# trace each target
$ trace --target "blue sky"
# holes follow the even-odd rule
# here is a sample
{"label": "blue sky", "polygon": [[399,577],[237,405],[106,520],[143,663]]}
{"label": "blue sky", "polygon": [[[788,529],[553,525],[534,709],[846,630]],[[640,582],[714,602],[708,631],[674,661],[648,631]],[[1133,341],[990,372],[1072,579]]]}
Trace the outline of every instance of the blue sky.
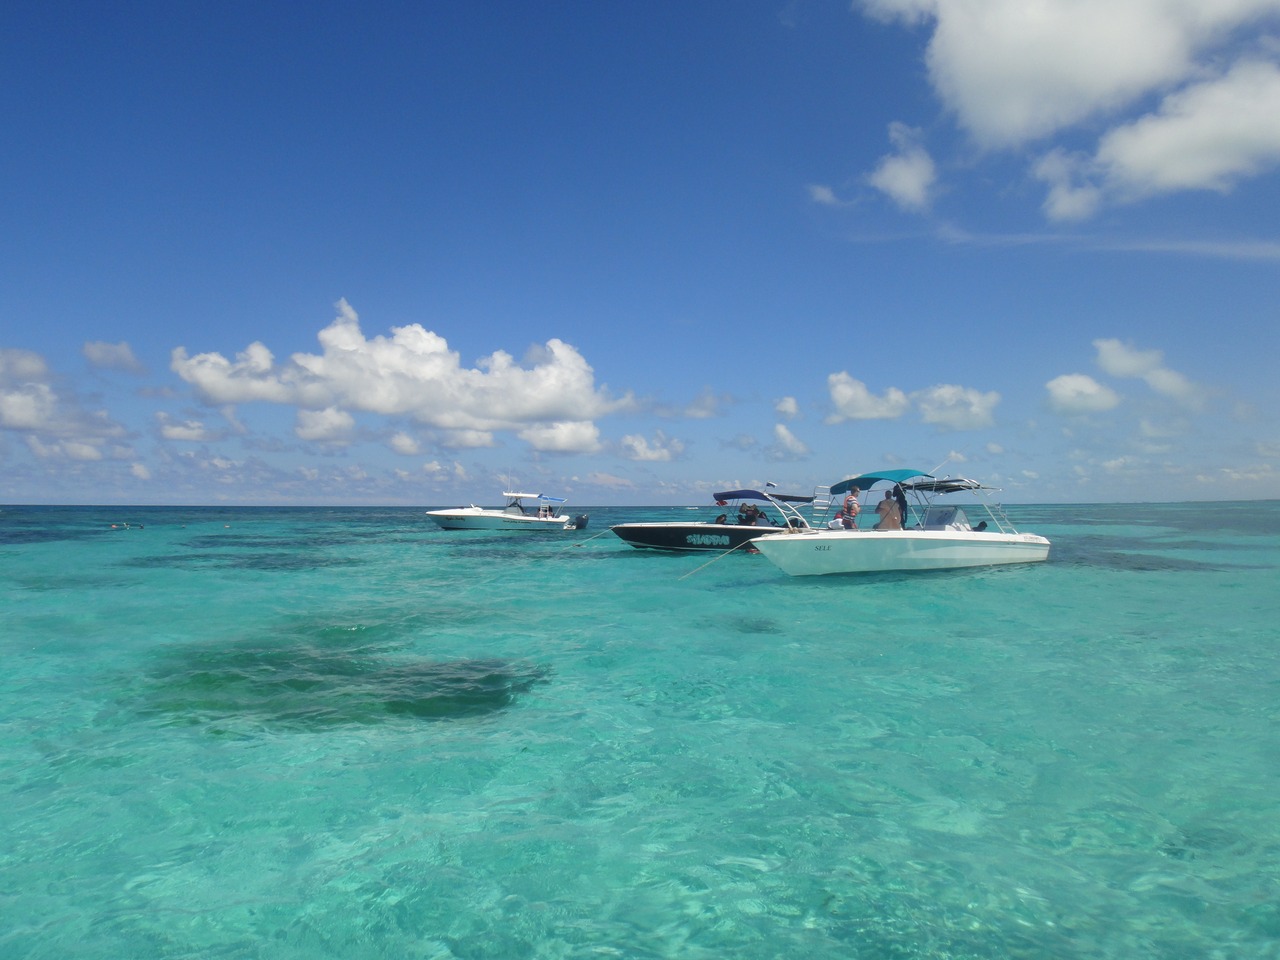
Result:
{"label": "blue sky", "polygon": [[888,0],[703,3],[12,2],[1,12],[0,107],[7,142],[0,154],[0,501],[14,503],[446,504],[496,501],[505,480],[582,504],[706,503],[712,490],[772,482],[798,492],[886,465],[917,467],[997,483],[1012,503],[1280,497],[1280,216],[1280,0]]}

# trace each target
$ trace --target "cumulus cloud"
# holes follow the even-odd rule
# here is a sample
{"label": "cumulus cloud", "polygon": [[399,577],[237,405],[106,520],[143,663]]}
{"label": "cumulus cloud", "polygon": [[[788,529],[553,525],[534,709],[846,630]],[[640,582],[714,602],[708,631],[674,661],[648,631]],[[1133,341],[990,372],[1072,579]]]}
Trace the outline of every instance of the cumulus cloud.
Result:
{"label": "cumulus cloud", "polygon": [[786,396],[777,400],[774,405],[774,410],[778,415],[788,419],[793,419],[799,415],[799,407],[797,399],[791,396]]}
{"label": "cumulus cloud", "polygon": [[994,410],[1001,398],[999,394],[956,385],[941,384],[907,394],[898,388],[890,388],[881,396],[874,396],[865,385],[845,372],[828,375],[828,389],[833,408],[824,423],[834,424],[851,419],[895,419],[909,412],[913,406],[919,411],[922,421],[950,429],[960,430],[980,428],[994,424]]}
{"label": "cumulus cloud", "polygon": [[31,430],[44,428],[54,421],[59,400],[50,384],[51,374],[43,358],[32,352],[20,349],[0,348],[0,427],[18,430]]}
{"label": "cumulus cloud", "polygon": [[994,391],[986,392],[960,386],[943,384],[912,393],[911,398],[918,406],[923,421],[956,430],[976,429],[992,425],[994,421],[994,410],[1000,399],[1000,394]]}
{"label": "cumulus cloud", "polygon": [[208,442],[222,439],[223,433],[209,430],[203,422],[195,419],[189,419],[181,423],[174,422],[167,414],[161,412],[156,414],[156,420],[158,424],[161,437],[167,440],[190,442]]}
{"label": "cumulus cloud", "polygon": [[388,441],[388,446],[397,453],[404,455],[414,455],[418,454],[420,450],[420,446],[417,440],[413,437],[403,432],[396,432]]}
{"label": "cumulus cloud", "polygon": [[1248,61],[1237,64],[1224,76],[1194,84],[1166,98],[1157,112],[1109,132],[1101,141],[1097,153],[1097,161],[1110,188],[1137,197],[1186,189],[1228,190],[1238,181],[1280,164],[1280,72],[1275,63]]}
{"label": "cumulus cloud", "polygon": [[1239,181],[1280,165],[1280,125],[1273,119],[1280,114],[1280,70],[1272,63],[1250,61],[1238,64],[1224,76],[1198,82],[1166,98],[1157,112],[1111,130],[1102,138],[1094,157],[1055,150],[1044,156],[1033,169],[1034,176],[1050,185],[1044,209],[1051,220],[1081,220],[1093,215],[1104,201],[1130,202],[1158,194],[1189,190],[1228,191]]}
{"label": "cumulus cloud", "polygon": [[97,442],[74,439],[63,439],[46,442],[32,433],[25,438],[29,450],[39,459],[64,460],[87,462],[104,460],[103,444]]}
{"label": "cumulus cloud", "polygon": [[621,454],[627,459],[644,462],[668,462],[680,456],[685,448],[683,442],[675,438],[668,438],[663,431],[656,431],[652,443],[642,435],[634,434],[624,436],[620,443]]}
{"label": "cumulus cloud", "polygon": [[810,451],[807,445],[798,439],[785,424],[774,424],[774,443],[771,449],[771,455],[773,459],[794,459],[807,456]]}
{"label": "cumulus cloud", "polygon": [[920,143],[921,132],[897,121],[890,125],[889,137],[897,152],[882,158],[876,168],[868,177],[869,184],[884,193],[903,209],[914,211],[924,210],[929,206],[931,195],[937,176],[934,161]]}
{"label": "cumulus cloud", "polygon": [[303,409],[298,411],[295,433],[299,438],[305,441],[328,443],[344,443],[349,441],[355,425],[354,417],[346,411],[333,407],[320,410],[311,410]]}
{"label": "cumulus cloud", "polygon": [[562,421],[564,422],[535,424],[517,432],[517,436],[537,451],[556,453],[597,453],[602,447],[599,438],[599,430],[593,423],[582,421]]}
{"label": "cumulus cloud", "polygon": [[1092,342],[1096,349],[1098,366],[1105,372],[1115,377],[1141,379],[1154,391],[1192,410],[1202,409],[1207,399],[1207,391],[1182,374],[1164,366],[1163,352],[1156,350],[1141,350],[1115,339],[1099,339]]}
{"label": "cumulus cloud", "polygon": [[945,106],[981,148],[1016,149],[1086,124],[1104,126],[1095,151],[1068,156],[1054,144],[1034,166],[1033,175],[1050,185],[1044,211],[1052,220],[1077,220],[1093,215],[1103,203],[1131,201],[1155,194],[1188,189],[1225,190],[1280,163],[1280,75],[1274,46],[1238,41],[1245,30],[1280,21],[1280,0],[1124,0],[860,0],[863,11],[882,19],[934,26],[925,55],[931,84]]}
{"label": "cumulus cloud", "polygon": [[834,410],[825,420],[830,424],[837,423],[850,419],[894,419],[901,416],[910,409],[910,401],[904,392],[896,388],[891,388],[878,397],[871,393],[866,384],[854,378],[845,371],[828,375],[828,390]]}
{"label": "cumulus cloud", "polygon": [[[443,338],[417,324],[392,329],[391,336],[364,337],[357,316],[345,301],[339,301],[337,318],[319,333],[322,354],[297,353],[281,364],[264,344],[254,342],[231,361],[217,352],[189,355],[184,347],[174,348],[170,367],[208,403],[225,404],[260,401],[290,405],[309,411],[348,410],[407,416],[445,430],[520,431],[558,445],[571,433],[585,439],[594,428],[586,421],[632,405],[630,396],[615,400],[595,385],[592,369],[573,347],[555,338],[531,351],[524,365],[500,350],[465,368]],[[570,429],[564,423],[580,424]]]}
{"label": "cumulus cloud", "polygon": [[135,356],[128,342],[113,344],[100,341],[91,341],[85,343],[82,349],[83,354],[93,366],[104,369],[109,369],[132,373],[142,373],[145,369]]}
{"label": "cumulus cloud", "polygon": [[39,354],[22,349],[0,348],[0,428],[24,434],[29,450],[42,459],[98,460],[109,454],[113,457],[126,455],[128,451],[107,451],[108,444],[125,436],[125,430],[111,419],[106,411],[85,409],[73,391],[67,390]]}
{"label": "cumulus cloud", "polygon": [[1050,407],[1057,412],[1067,415],[1078,415],[1104,412],[1115,408],[1120,402],[1120,397],[1115,391],[1085,374],[1065,374],[1046,382]]}

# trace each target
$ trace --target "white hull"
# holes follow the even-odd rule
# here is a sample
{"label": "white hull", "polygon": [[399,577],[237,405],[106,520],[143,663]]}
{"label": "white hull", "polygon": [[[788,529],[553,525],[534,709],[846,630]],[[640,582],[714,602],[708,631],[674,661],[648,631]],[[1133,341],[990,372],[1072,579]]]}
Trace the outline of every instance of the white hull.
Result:
{"label": "white hull", "polygon": [[759,552],[787,574],[794,576],[895,571],[928,571],[1045,561],[1050,547],[1048,539],[1032,534],[912,529],[899,531],[810,531],[760,537],[752,542]]}
{"label": "white hull", "polygon": [[570,529],[572,518],[564,516],[541,518],[534,516],[524,516],[479,508],[462,508],[453,510],[428,511],[427,515],[441,528],[447,530],[493,530],[531,532]]}

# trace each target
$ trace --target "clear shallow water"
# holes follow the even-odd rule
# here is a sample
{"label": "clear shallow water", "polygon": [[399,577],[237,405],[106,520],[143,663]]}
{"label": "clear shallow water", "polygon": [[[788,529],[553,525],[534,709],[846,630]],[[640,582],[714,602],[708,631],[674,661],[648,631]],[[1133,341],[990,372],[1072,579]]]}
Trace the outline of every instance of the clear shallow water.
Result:
{"label": "clear shallow water", "polygon": [[690,515],[686,510],[595,508],[587,531],[522,537],[436,531],[418,510],[347,509],[3,508],[0,519],[0,810],[0,956],[7,958],[235,957],[458,958],[680,957],[1029,958],[1276,957],[1280,951],[1280,504],[1022,506],[1009,511],[1022,527],[1054,540],[1047,565],[906,577],[786,578],[760,556],[669,556],[637,552],[604,532],[609,523]]}

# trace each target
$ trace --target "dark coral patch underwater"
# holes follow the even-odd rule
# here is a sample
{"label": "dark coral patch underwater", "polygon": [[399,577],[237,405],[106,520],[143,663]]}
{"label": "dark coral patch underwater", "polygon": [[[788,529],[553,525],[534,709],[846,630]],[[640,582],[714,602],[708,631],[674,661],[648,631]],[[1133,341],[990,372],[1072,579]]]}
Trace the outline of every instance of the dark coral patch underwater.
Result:
{"label": "dark coral patch underwater", "polygon": [[463,659],[440,661],[386,658],[358,652],[301,647],[238,646],[225,650],[170,651],[158,666],[141,679],[141,713],[174,724],[209,725],[215,732],[246,731],[258,727],[302,731],[391,722],[400,719],[443,721],[481,718],[503,711],[548,675],[546,668],[499,659]]}

